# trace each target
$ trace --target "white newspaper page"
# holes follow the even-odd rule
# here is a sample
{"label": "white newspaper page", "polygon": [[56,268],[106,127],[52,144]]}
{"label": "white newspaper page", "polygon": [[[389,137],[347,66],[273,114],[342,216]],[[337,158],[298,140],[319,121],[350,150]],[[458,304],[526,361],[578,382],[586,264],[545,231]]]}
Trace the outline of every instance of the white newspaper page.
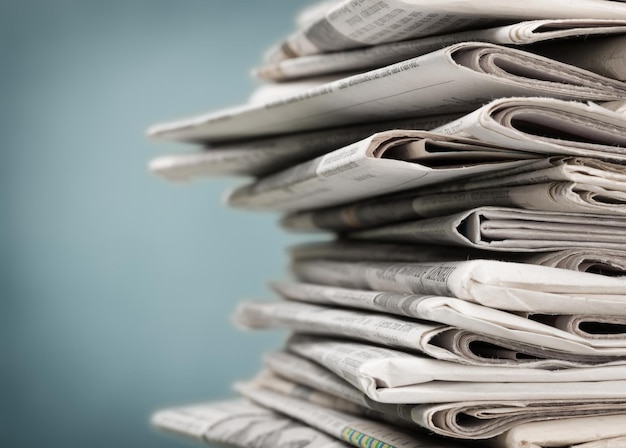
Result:
{"label": "white newspaper page", "polygon": [[[458,44],[412,59],[309,89],[301,93],[260,104],[246,105],[153,126],[147,131],[151,137],[164,140],[195,141],[220,141],[249,138],[368,122],[471,111],[494,98],[517,96],[548,96],[556,98],[601,101],[616,101],[626,97],[626,88],[624,83],[523,51],[491,44],[466,42]],[[590,0],[594,4],[599,4],[598,0]]]}
{"label": "white newspaper page", "polygon": [[626,122],[624,115],[592,103],[586,104],[573,101],[559,101],[549,98],[500,98],[459,119],[435,129],[436,132],[475,138],[481,141],[508,148],[548,154],[557,154],[599,158],[623,164],[626,159],[624,130],[626,130]]}
{"label": "white newspaper page", "polygon": [[418,433],[409,433],[405,430],[391,425],[329,409],[304,400],[291,397],[250,385],[239,385],[238,390],[249,399],[263,406],[279,412],[300,421],[329,435],[357,447],[376,446],[402,448],[451,448],[455,446],[444,440]]}
{"label": "white newspaper page", "polygon": [[[563,19],[560,20],[538,20],[519,22],[515,24],[479,30],[475,30],[382,44],[353,50],[311,55],[271,62],[257,69],[254,73],[257,77],[269,80],[282,81],[352,71],[361,71],[380,67],[412,58],[461,42],[487,42],[504,45],[525,45],[552,40],[567,39],[561,48],[566,49],[570,47],[581,48],[592,42],[587,39],[592,36],[604,36],[626,33],[626,20],[597,20]],[[574,58],[565,60],[555,51],[548,56],[573,65],[582,66]],[[616,78],[613,72],[607,71],[602,72],[595,70],[596,66],[587,65],[582,68],[597,72],[607,77]],[[584,46],[573,43],[573,37],[583,38]]]}
{"label": "white newspaper page", "polygon": [[[541,333],[540,325],[536,325],[538,333],[532,334],[533,322],[527,322],[525,330],[517,336],[495,325],[491,326],[491,333],[501,333],[495,337],[482,331],[476,332],[430,322],[398,318],[384,314],[338,309],[304,303],[286,302],[246,302],[239,306],[235,315],[236,322],[248,328],[263,329],[286,329],[297,332],[352,338],[399,349],[424,353],[436,359],[479,365],[500,364],[504,365],[525,364],[547,365],[554,361],[600,363],[622,360],[626,357],[626,348],[623,341],[616,340],[592,341],[548,327]],[[468,319],[464,325],[471,325]],[[523,321],[517,321],[522,326]]]}
{"label": "white newspaper page", "polygon": [[477,4],[469,0],[454,1],[416,0],[366,0],[357,2],[344,0],[330,5],[323,16],[317,11],[317,18],[289,37],[271,53],[266,56],[270,60],[279,60],[303,55],[337,51],[364,46],[404,40],[432,35],[440,35],[464,29],[484,27],[495,22],[541,19],[626,19],[626,6],[620,2],[585,0],[554,0],[548,3],[538,0],[533,0],[523,3],[502,2],[497,0],[485,0]]}
{"label": "white newspaper page", "polygon": [[626,254],[622,251],[606,250],[608,249],[600,250],[565,249],[560,251],[528,256],[523,262],[583,272],[597,273],[597,274],[613,276],[626,276]]}
{"label": "white newspaper page", "polygon": [[344,147],[236,189],[228,196],[227,203],[232,207],[267,210],[297,210],[327,206],[409,189],[492,171],[520,167],[536,157],[524,152],[519,153],[482,145],[477,141],[462,139],[456,140],[424,131],[395,130],[375,134],[364,140]]}
{"label": "white newspaper page", "polygon": [[458,299],[447,297],[429,296],[350,289],[303,283],[273,283],[272,288],[286,299],[329,306],[339,306],[374,311],[445,324],[465,330],[498,338],[521,342],[558,350],[579,353],[602,354],[604,348],[626,349],[626,317],[591,315],[561,315],[541,316],[529,319],[519,315],[489,308]]}
{"label": "white newspaper page", "polygon": [[377,132],[393,129],[431,129],[459,118],[458,114],[365,124],[290,135],[209,146],[198,152],[165,155],[154,158],[149,165],[150,171],[171,181],[184,181],[204,177],[232,175],[262,176],[279,171],[296,164],[319,156],[331,151],[366,138]]}
{"label": "white newspaper page", "polygon": [[209,443],[215,443],[242,448],[291,448],[295,446],[303,448],[345,448],[347,445],[313,428],[242,399],[160,410],[152,416],[152,424],[159,428]]}
{"label": "white newspaper page", "polygon": [[491,260],[475,260],[451,262],[417,263],[349,262],[323,261],[302,261],[293,263],[293,271],[300,280],[306,282],[361,289],[454,297],[498,309],[534,313],[557,314],[588,314],[590,309],[598,310],[596,314],[622,316],[626,315],[626,278],[610,277],[589,273],[584,273],[549,267]]}
{"label": "white newspaper page", "polygon": [[560,447],[583,448],[624,448],[626,444],[626,413],[622,415],[590,417],[571,418],[546,422],[537,422],[524,424],[514,428],[501,436],[494,442],[496,446],[507,448],[545,448]]}
{"label": "white newspaper page", "polygon": [[495,206],[520,208],[538,211],[593,213],[612,215],[623,214],[626,189],[626,173],[623,165],[588,158],[572,157],[550,157],[528,162],[517,167],[481,174],[453,182],[422,187],[416,190],[384,197],[367,199],[344,205],[289,214],[280,222],[285,229],[297,231],[328,230],[343,232],[429,217],[437,217],[465,211],[472,207]]}
{"label": "white newspaper page", "polygon": [[444,217],[427,219],[379,227],[374,229],[351,233],[350,237],[360,239],[425,244],[459,245],[478,249],[513,252],[543,252],[571,248],[609,249],[623,251],[626,255],[626,217],[575,213],[530,211],[521,209],[488,207],[480,207]]}
{"label": "white newspaper page", "polygon": [[297,356],[286,353],[276,353],[266,357],[266,364],[273,373],[279,377],[288,379],[281,384],[291,384],[288,390],[278,389],[270,382],[262,386],[287,394],[305,395],[310,398],[324,393],[343,398],[346,402],[350,402],[369,407],[391,422],[402,425],[416,424],[443,436],[465,439],[481,439],[492,438],[514,427],[527,422],[547,420],[587,415],[612,415],[626,412],[626,400],[599,400],[594,402],[572,399],[567,400],[531,402],[523,401],[495,401],[457,402],[438,404],[410,405],[378,403],[370,399],[333,373],[317,364]]}
{"label": "white newspaper page", "polygon": [[563,369],[555,365],[555,370],[525,367],[471,366],[435,360],[389,349],[354,342],[295,335],[287,345],[289,351],[323,366],[367,395],[370,399],[380,403],[405,404],[427,404],[472,401],[509,401],[514,400],[528,402],[539,400],[577,400],[582,401],[603,400],[624,401],[626,381],[618,379],[623,373],[623,365],[611,365]]}

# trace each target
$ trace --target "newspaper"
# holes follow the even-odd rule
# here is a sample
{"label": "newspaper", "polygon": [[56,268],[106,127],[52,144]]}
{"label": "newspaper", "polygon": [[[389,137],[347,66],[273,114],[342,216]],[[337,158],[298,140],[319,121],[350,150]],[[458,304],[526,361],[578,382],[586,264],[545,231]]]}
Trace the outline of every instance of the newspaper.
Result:
{"label": "newspaper", "polygon": [[[626,84],[582,69],[519,50],[486,43],[464,42],[412,59],[309,89],[301,93],[264,103],[250,104],[153,126],[147,132],[152,138],[167,140],[214,142],[296,132],[359,123],[396,119],[411,116],[429,116],[471,111],[493,98],[517,96],[547,96],[565,99],[604,101],[614,101],[626,98]],[[588,0],[595,5],[604,3],[597,0]]]}
{"label": "newspaper", "polygon": [[[625,401],[626,383],[623,378],[624,365],[611,365],[551,370],[519,366],[514,368],[499,366],[472,366],[431,359],[418,355],[356,342],[295,335],[286,346],[290,352],[322,366],[349,383],[375,402],[393,404],[427,404],[478,401],[497,401],[576,400],[581,401],[602,400]],[[344,393],[337,395],[349,400],[350,395]],[[326,393],[334,393],[329,389]]]}
{"label": "newspaper", "polygon": [[[243,327],[258,329],[285,329],[296,332],[351,338],[385,346],[423,353],[436,359],[475,365],[514,365],[529,364],[537,366],[568,366],[574,363],[589,365],[626,360],[626,349],[623,338],[590,340],[546,326],[536,325],[532,321],[524,322],[502,317],[502,325],[498,328],[498,317],[494,315],[490,331],[481,331],[475,321],[456,319],[466,326],[478,327],[478,331],[467,330],[434,322],[425,322],[392,316],[387,314],[338,309],[312,304],[279,301],[281,302],[247,302],[240,304],[235,315],[236,322]],[[520,324],[519,335],[513,330],[503,328],[507,325]],[[486,333],[500,333],[497,337]],[[512,335],[513,339],[504,338]]]}
{"label": "newspaper", "polygon": [[[526,422],[567,418],[572,416],[626,414],[626,400],[607,400],[589,401],[573,399],[535,402],[521,401],[499,401],[457,402],[415,405],[378,403],[370,399],[363,393],[324,367],[298,356],[287,353],[274,353],[267,357],[266,366],[276,375],[263,382],[262,387],[292,395],[314,397],[325,394],[342,399],[346,403],[352,403],[366,407],[378,413],[392,423],[403,425],[416,424],[430,431],[443,436],[467,439],[481,439],[492,438],[514,427]],[[337,399],[326,399],[332,407],[337,405]],[[371,414],[372,418],[376,418],[376,414]]]}
{"label": "newspaper", "polygon": [[346,49],[448,33],[470,28],[481,28],[499,22],[538,19],[626,19],[626,5],[612,1],[578,0],[553,0],[548,3],[538,0],[532,0],[522,3],[503,2],[496,0],[481,1],[479,5],[469,0],[451,1],[421,0],[367,0],[359,1],[343,0],[330,4],[323,16],[319,8],[313,16],[316,20],[307,20],[302,28],[289,37],[266,56],[268,60],[279,60],[303,55],[338,51]]}
{"label": "newspaper", "polygon": [[591,39],[584,42],[579,42],[557,43],[546,45],[542,45],[537,49],[540,53],[549,57],[553,57],[558,60],[587,69],[607,77],[622,80],[626,80],[626,51],[623,49],[626,44],[626,40],[624,36],[616,36],[599,39]]}
{"label": "newspaper", "polygon": [[350,237],[359,239],[429,244],[457,245],[494,251],[521,252],[543,252],[578,247],[594,249],[611,249],[626,252],[626,217],[575,213],[530,211],[521,209],[489,207],[480,207],[443,217],[427,219],[379,227],[374,229],[351,233]]}
{"label": "newspaper", "polygon": [[626,275],[626,255],[623,251],[604,249],[600,250],[575,248],[537,254],[515,253],[505,253],[470,249],[462,247],[423,245],[409,245],[398,243],[388,243],[353,240],[338,240],[298,244],[289,248],[289,254],[292,260],[309,260],[322,259],[338,261],[410,262],[452,261],[466,259],[496,259],[504,261],[513,261],[540,265],[583,272],[589,272],[615,276]]}
{"label": "newspaper", "polygon": [[365,124],[290,135],[209,146],[198,152],[165,155],[154,158],[149,165],[149,169],[154,173],[172,181],[183,181],[208,176],[242,175],[253,176],[263,176],[324,154],[330,151],[366,138],[374,133],[391,129],[430,129],[444,124],[458,118],[459,114],[445,115]]}
{"label": "newspaper", "polygon": [[626,317],[598,315],[591,311],[587,315],[533,315],[523,316],[486,307],[454,298],[350,289],[303,283],[273,283],[272,288],[285,299],[328,306],[335,306],[374,311],[378,313],[385,313],[444,324],[465,330],[498,338],[530,344],[567,352],[603,354],[603,347],[626,348]]}
{"label": "newspaper", "polygon": [[152,423],[159,428],[209,443],[216,443],[233,447],[246,448],[292,448],[296,446],[303,448],[344,448],[348,445],[330,437],[308,426],[242,399],[231,400],[162,410],[153,415]]}
{"label": "newspaper", "polygon": [[483,145],[475,140],[463,139],[454,139],[424,131],[394,130],[374,134],[368,138],[235,189],[226,200],[230,206],[252,209],[297,210],[328,206],[370,197],[452,180],[501,169],[517,168],[529,163],[537,156]]}
{"label": "newspaper", "polygon": [[626,316],[626,278],[614,277],[527,264],[489,260],[479,260],[421,263],[345,262],[323,260],[295,261],[291,267],[300,281],[341,287],[381,291],[454,297],[497,309],[545,314],[588,314],[592,308],[595,314],[621,316]]}
{"label": "newspaper", "polygon": [[428,217],[435,217],[465,211],[469,208],[487,206],[515,207],[536,210],[566,212],[593,213],[616,215],[623,214],[626,197],[626,172],[623,165],[593,159],[576,157],[548,157],[534,161],[530,161],[515,168],[481,174],[452,182],[422,187],[416,190],[380,198],[372,198],[345,205],[289,214],[280,222],[284,228],[294,231],[306,231],[327,230],[342,232]]}
{"label": "newspaper", "polygon": [[[277,81],[315,77],[335,73],[371,69],[395,63],[431,52],[459,42],[487,42],[504,45],[527,45],[557,39],[567,39],[562,48],[586,48],[586,44],[597,45],[595,41],[590,41],[588,37],[621,34],[626,33],[626,20],[593,20],[563,19],[561,20],[538,20],[519,22],[514,24],[479,30],[468,31],[389,43],[346,51],[311,55],[271,62],[255,70],[254,75],[260,78]],[[584,66],[587,70],[595,71],[607,77],[617,78],[612,70],[596,71],[597,64]],[[564,60],[556,50],[549,57],[574,65],[581,66],[575,58]],[[585,38],[583,46],[573,42],[573,37]]]}
{"label": "newspaper", "polygon": [[360,448],[368,447],[399,448],[447,448],[458,447],[450,442],[423,434],[407,431],[397,427],[327,408],[303,399],[291,397],[250,384],[246,385],[241,384],[237,386],[237,390],[251,400],[263,406],[281,413],[300,421],[331,436]]}
{"label": "newspaper", "polygon": [[601,158],[623,164],[626,159],[624,131],[626,127],[624,115],[613,110],[590,103],[560,101],[550,98],[499,98],[465,116],[435,129],[436,132],[475,138],[484,142],[508,148],[548,154],[558,154]]}
{"label": "newspaper", "polygon": [[536,422],[524,424],[516,427],[499,437],[494,442],[495,446],[510,447],[539,448],[558,447],[583,448],[626,448],[626,414],[612,416],[584,417],[559,420],[548,422]]}

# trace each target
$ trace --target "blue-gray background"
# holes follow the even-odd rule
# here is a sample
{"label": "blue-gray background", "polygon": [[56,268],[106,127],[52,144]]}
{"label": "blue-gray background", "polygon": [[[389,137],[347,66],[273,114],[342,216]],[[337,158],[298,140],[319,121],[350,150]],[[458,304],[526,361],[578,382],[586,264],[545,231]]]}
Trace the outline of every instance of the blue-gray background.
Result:
{"label": "blue-gray background", "polygon": [[147,174],[146,161],[155,154],[180,150],[178,146],[147,142],[142,133],[150,123],[242,102],[254,85],[247,75],[266,47],[291,30],[293,16],[306,0],[195,0],[175,1],[153,0],[0,0],[1,107],[1,279],[0,346],[1,352],[0,445],[4,447],[165,447],[188,446],[188,442],[159,434],[148,427],[149,413],[160,407],[230,396],[231,381],[250,377],[259,366],[260,352],[281,342],[280,335],[242,334],[231,328],[229,317],[238,299],[248,296],[266,296],[265,281],[283,276],[287,238],[274,226],[275,217],[226,210],[220,204],[221,193],[234,183],[227,179],[175,186]]}

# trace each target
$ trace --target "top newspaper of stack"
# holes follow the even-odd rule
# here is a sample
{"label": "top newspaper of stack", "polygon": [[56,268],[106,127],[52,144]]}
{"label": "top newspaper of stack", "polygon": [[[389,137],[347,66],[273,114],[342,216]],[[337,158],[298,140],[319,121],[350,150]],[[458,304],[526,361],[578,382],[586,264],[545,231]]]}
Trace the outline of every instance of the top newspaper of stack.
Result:
{"label": "top newspaper of stack", "polygon": [[[524,51],[488,43],[462,42],[431,53],[368,72],[351,76],[310,88],[298,93],[180,120],[155,125],[148,130],[149,135],[157,139],[210,143],[343,126],[350,124],[471,111],[495,98],[541,96],[568,100],[617,101],[626,99],[626,83]],[[616,2],[593,0],[594,5],[612,4]]]}
{"label": "top newspaper of stack", "polygon": [[267,54],[267,60],[280,60],[304,55],[322,53],[448,33],[469,28],[482,28],[499,23],[535,19],[626,19],[626,5],[617,1],[595,0],[529,0],[522,2],[505,2],[497,0],[337,0],[333,2],[324,2],[309,10],[307,20],[301,20],[297,31]]}

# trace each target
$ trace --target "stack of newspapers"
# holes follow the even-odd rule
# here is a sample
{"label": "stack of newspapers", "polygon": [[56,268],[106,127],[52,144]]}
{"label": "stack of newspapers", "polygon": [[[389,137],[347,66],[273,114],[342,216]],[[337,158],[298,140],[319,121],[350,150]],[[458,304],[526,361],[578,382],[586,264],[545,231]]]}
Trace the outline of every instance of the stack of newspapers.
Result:
{"label": "stack of newspapers", "polygon": [[626,2],[603,0],[379,0],[332,0],[313,5],[297,18],[297,31],[267,53],[255,76],[265,81],[245,105],[153,126],[148,133],[155,139],[194,143],[196,151],[158,157],[149,164],[152,171],[172,181],[223,175],[250,177],[227,197],[229,207],[282,213],[281,224],[288,231],[318,233],[321,237],[290,249],[294,281],[271,285],[280,300],[241,303],[234,320],[244,328],[288,330],[290,335],[281,351],[265,355],[263,371],[252,381],[235,385],[242,399],[158,411],[153,419],[156,426],[213,443],[262,448],[289,447],[550,447],[607,448],[626,447],[626,82]]}

